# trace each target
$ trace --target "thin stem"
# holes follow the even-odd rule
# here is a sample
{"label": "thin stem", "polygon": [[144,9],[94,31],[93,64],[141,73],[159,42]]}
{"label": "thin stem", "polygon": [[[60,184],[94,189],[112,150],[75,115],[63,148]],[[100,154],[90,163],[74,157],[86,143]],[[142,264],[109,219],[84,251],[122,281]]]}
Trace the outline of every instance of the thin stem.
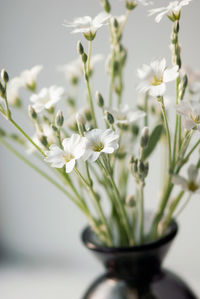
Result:
{"label": "thin stem", "polygon": [[4,140],[1,138],[0,137],[0,142],[10,151],[14,154],[22,161],[26,164],[33,169],[42,176],[56,187],[68,197],[77,205],[82,209],[82,207],[79,203],[69,192],[53,179],[42,170],[40,169],[27,159],[16,150],[9,144]]}
{"label": "thin stem", "polygon": [[6,83],[5,85],[5,93],[3,99],[4,97],[6,108],[6,112],[8,120],[12,119],[11,118],[11,112],[9,108],[7,97],[6,88]]}
{"label": "thin stem", "polygon": [[88,61],[87,68],[87,72],[89,76],[90,73],[90,65],[91,55],[92,45],[92,41],[89,41],[88,48],[88,58],[87,63]]}
{"label": "thin stem", "polygon": [[180,216],[180,215],[188,204],[191,198],[192,194],[190,193],[187,199],[183,205],[180,209],[175,215],[174,218],[176,218]]}
{"label": "thin stem", "polygon": [[103,159],[104,165],[102,164],[100,160],[98,162],[101,167],[103,167],[103,168],[107,175],[110,180],[110,181],[115,192],[115,197],[117,201],[118,206],[121,214],[123,224],[127,234],[129,241],[130,245],[133,245],[134,243],[133,235],[132,233],[132,229],[130,225],[128,217],[125,210],[124,205],[121,200],[121,197],[118,189],[113,178],[111,172],[110,174],[109,168],[107,165],[107,161],[104,156],[105,155],[102,155]]}
{"label": "thin stem", "polygon": [[149,96],[147,92],[145,95],[145,97],[144,110],[146,114],[144,118],[144,126],[148,126],[148,98]]}
{"label": "thin stem", "polygon": [[168,142],[168,146],[169,162],[169,169],[171,173],[171,140],[169,128],[166,112],[165,106],[164,104],[163,97],[159,97],[159,99],[158,99],[161,104],[161,107],[164,120],[167,136]]}
{"label": "thin stem", "polygon": [[163,220],[162,228],[162,232],[163,234],[166,230],[172,219],[174,212],[175,211],[183,196],[185,192],[185,191],[182,190],[175,199],[171,204],[169,208],[169,211],[164,221]]}
{"label": "thin stem", "polygon": [[103,224],[104,225],[107,232],[107,237],[108,245],[112,246],[113,243],[112,238],[112,234],[110,230],[109,226],[105,217],[99,201],[99,199],[91,186],[84,178],[77,168],[74,168],[76,173],[80,178],[82,180],[86,187],[91,193],[94,199],[95,204],[99,214],[101,220]]}
{"label": "thin stem", "polygon": [[140,181],[138,193],[139,195],[139,218],[140,224],[139,222],[140,232],[140,242],[142,245],[144,238],[144,184],[145,183],[141,182]]}
{"label": "thin stem", "polygon": [[21,134],[25,136],[24,137],[28,140],[29,140],[30,143],[44,156],[45,156],[45,154],[37,144],[31,139],[19,125],[12,119],[12,118],[8,120],[16,127],[18,131],[20,131]]}
{"label": "thin stem", "polygon": [[89,103],[91,111],[92,116],[94,123],[95,128],[97,127],[97,123],[95,114],[93,102],[91,90],[90,86],[89,79],[88,75],[86,75],[86,83],[88,91],[88,95]]}
{"label": "thin stem", "polygon": [[200,139],[199,139],[189,152],[186,156],[185,159],[187,161],[191,155],[198,146],[200,143]]}

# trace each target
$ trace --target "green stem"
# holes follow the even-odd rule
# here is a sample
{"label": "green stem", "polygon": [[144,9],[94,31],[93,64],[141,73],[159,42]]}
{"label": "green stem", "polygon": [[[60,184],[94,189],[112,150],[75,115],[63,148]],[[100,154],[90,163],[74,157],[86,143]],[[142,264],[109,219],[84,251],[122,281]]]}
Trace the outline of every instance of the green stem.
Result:
{"label": "green stem", "polygon": [[95,192],[91,186],[84,178],[77,168],[74,168],[76,173],[80,178],[82,180],[86,187],[91,193],[94,199],[94,202],[96,206],[98,212],[101,220],[103,224],[104,225],[107,232],[107,241],[109,246],[112,246],[113,244],[112,238],[112,234],[110,230],[109,226],[105,217],[98,198]]}
{"label": "green stem", "polygon": [[167,136],[168,142],[168,147],[169,163],[169,169],[171,173],[171,140],[169,128],[166,112],[165,106],[164,104],[163,97],[159,97],[159,99],[158,99],[161,104],[161,107],[164,120]]}
{"label": "green stem", "polygon": [[43,156],[47,156],[45,154],[37,144],[31,139],[19,125],[18,125],[12,118],[8,120],[16,127],[16,128],[23,136],[24,134],[24,137],[38,150]]}
{"label": "green stem", "polygon": [[146,114],[144,118],[144,126],[148,126],[148,93],[146,93],[145,96],[144,110]]}
{"label": "green stem", "polygon": [[172,219],[174,212],[176,209],[185,192],[185,191],[182,190],[175,199],[171,204],[169,208],[169,211],[164,221],[163,220],[162,229],[162,235],[165,232]]}
{"label": "green stem", "polygon": [[88,56],[87,63],[88,61],[87,68],[87,73],[89,77],[90,71],[90,65],[91,55],[92,45],[92,41],[89,41],[88,48]]}
{"label": "green stem", "polygon": [[115,192],[115,197],[117,202],[124,226],[126,232],[129,240],[129,244],[132,245],[134,245],[134,241],[133,236],[132,229],[130,225],[128,217],[126,213],[124,205],[121,200],[121,197],[119,191],[109,170],[109,166],[107,165],[107,161],[104,156],[103,154],[102,157],[104,164],[104,166],[99,159],[98,163],[104,169],[110,181]]}
{"label": "green stem", "polygon": [[144,183],[142,182],[140,182],[139,187],[138,193],[139,195],[139,216],[140,214],[139,218],[140,224],[139,222],[140,232],[140,244],[142,244],[144,239]]}
{"label": "green stem", "polygon": [[95,114],[93,102],[91,90],[89,81],[89,77],[87,75],[86,77],[86,83],[88,91],[89,104],[90,106],[92,116],[94,123],[95,128],[97,127],[97,123]]}
{"label": "green stem", "polygon": [[192,194],[189,194],[188,198],[187,199],[183,205],[180,209],[176,214],[174,217],[176,218],[180,216],[180,215],[183,211],[189,202],[191,198]]}
{"label": "green stem", "polygon": [[68,197],[77,205],[82,209],[82,207],[79,202],[75,199],[74,198],[69,192],[53,179],[43,171],[36,166],[27,159],[16,150],[9,144],[4,140],[1,138],[0,137],[0,142],[10,151],[14,154],[21,160],[26,164],[33,169],[42,176],[56,187]]}

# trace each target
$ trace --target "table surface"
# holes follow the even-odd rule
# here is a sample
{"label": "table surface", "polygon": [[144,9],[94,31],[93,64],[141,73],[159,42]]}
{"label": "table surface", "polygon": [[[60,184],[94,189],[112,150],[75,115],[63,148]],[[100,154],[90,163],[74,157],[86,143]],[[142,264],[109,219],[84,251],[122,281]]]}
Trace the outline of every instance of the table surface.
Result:
{"label": "table surface", "polygon": [[[0,268],[0,293],[2,299],[72,299],[80,299],[86,288],[98,275],[97,269],[77,268],[79,267],[71,268],[62,267],[60,268],[50,267],[13,265],[2,265]],[[196,292],[200,299],[200,278],[188,276],[182,274],[181,277],[185,278]]]}

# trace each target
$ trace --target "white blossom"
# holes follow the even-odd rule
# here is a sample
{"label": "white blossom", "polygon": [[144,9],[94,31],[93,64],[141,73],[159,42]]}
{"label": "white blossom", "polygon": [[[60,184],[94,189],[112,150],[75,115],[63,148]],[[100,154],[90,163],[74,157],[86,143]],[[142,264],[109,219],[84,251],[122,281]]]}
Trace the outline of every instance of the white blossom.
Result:
{"label": "white blossom", "polygon": [[183,177],[179,175],[174,175],[172,176],[172,180],[173,184],[180,185],[183,190],[193,193],[195,192],[200,193],[200,180],[198,183],[197,180],[198,174],[198,170],[196,166],[194,165],[190,165],[188,169],[188,179],[186,179]]}
{"label": "white blossom", "polygon": [[37,94],[33,94],[30,99],[34,104],[33,105],[34,110],[35,108],[36,113],[40,112],[45,109],[49,109],[55,105],[56,103],[62,99],[64,94],[64,90],[62,87],[58,87],[54,85],[48,88],[44,88]]}
{"label": "white blossom", "polygon": [[94,129],[90,131],[85,133],[86,141],[86,150],[84,156],[84,160],[88,160],[92,162],[96,161],[99,157],[101,153],[104,153],[111,154],[116,150],[117,150],[119,146],[118,143],[119,135],[115,133],[112,129],[108,129],[104,131],[100,129]]}
{"label": "white blossom", "polygon": [[105,12],[100,12],[93,20],[90,16],[86,16],[74,19],[75,20],[71,23],[66,23],[65,21],[65,26],[73,28],[73,29],[72,33],[83,33],[86,38],[91,40],[94,39],[95,36],[98,29],[107,24],[106,21],[111,17]]}
{"label": "white blossom", "polygon": [[180,1],[175,1],[171,2],[165,7],[157,8],[149,10],[149,15],[153,15],[156,14],[155,20],[158,24],[160,22],[164,15],[167,15],[170,19],[175,20],[179,19],[181,10],[183,6],[187,5],[192,1],[190,0],[178,0]]}
{"label": "white blossom", "polygon": [[26,86],[31,89],[34,89],[36,82],[38,74],[40,73],[43,68],[43,66],[41,65],[37,65],[35,66],[28,70],[28,69],[23,71],[20,76],[20,77],[22,80],[25,86]]}
{"label": "white blossom", "polygon": [[182,104],[176,105],[176,109],[177,113],[183,116],[183,124],[185,128],[185,129],[189,130],[194,129],[198,129],[200,132],[200,104],[192,104],[185,102],[180,103]]}
{"label": "white blossom", "polygon": [[187,74],[188,84],[188,88],[191,94],[196,94],[200,92],[200,70],[195,70],[188,66],[184,66],[181,71],[182,71],[183,75]]}
{"label": "white blossom", "polygon": [[65,169],[66,173],[70,173],[74,168],[77,160],[82,157],[85,152],[85,138],[80,136],[79,134],[73,134],[70,138],[66,138],[62,141],[63,149],[59,148],[58,146],[54,144],[50,146],[49,151],[45,152],[46,156],[45,161],[51,164],[51,166],[57,168],[61,168],[65,166]]}
{"label": "white blossom", "polygon": [[18,104],[20,99],[19,92],[20,88],[24,87],[23,86],[23,82],[20,77],[14,77],[8,82],[7,87],[7,99],[9,104],[13,106],[19,105]]}
{"label": "white blossom", "polygon": [[105,111],[107,111],[113,115],[115,122],[115,124],[123,125],[127,125],[131,124],[136,121],[145,116],[145,112],[141,111],[140,110],[136,111],[132,109],[127,105],[125,105],[118,108],[112,108],[114,109],[109,108],[105,108]]}
{"label": "white blossom", "polygon": [[138,91],[144,93],[148,92],[151,96],[163,96],[166,90],[166,83],[175,80],[179,74],[178,71],[178,66],[175,66],[169,69],[167,69],[166,65],[166,61],[164,58],[161,60],[156,60],[154,61],[149,65],[144,64],[141,69],[138,69],[138,76],[142,81],[138,86]]}

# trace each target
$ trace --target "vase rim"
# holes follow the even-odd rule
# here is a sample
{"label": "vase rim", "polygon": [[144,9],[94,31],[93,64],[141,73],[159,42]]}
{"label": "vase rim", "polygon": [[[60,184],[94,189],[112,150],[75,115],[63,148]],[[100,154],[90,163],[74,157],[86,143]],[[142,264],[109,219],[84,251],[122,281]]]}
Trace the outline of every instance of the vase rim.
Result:
{"label": "vase rim", "polygon": [[178,226],[177,222],[173,220],[164,236],[153,242],[145,243],[145,244],[126,247],[108,247],[101,245],[100,245],[92,240],[91,239],[91,234],[93,234],[92,230],[90,226],[88,226],[82,231],[81,238],[85,246],[89,249],[93,251],[104,253],[113,253],[134,252],[138,252],[150,250],[158,248],[168,243],[174,239],[177,234],[178,230]]}

